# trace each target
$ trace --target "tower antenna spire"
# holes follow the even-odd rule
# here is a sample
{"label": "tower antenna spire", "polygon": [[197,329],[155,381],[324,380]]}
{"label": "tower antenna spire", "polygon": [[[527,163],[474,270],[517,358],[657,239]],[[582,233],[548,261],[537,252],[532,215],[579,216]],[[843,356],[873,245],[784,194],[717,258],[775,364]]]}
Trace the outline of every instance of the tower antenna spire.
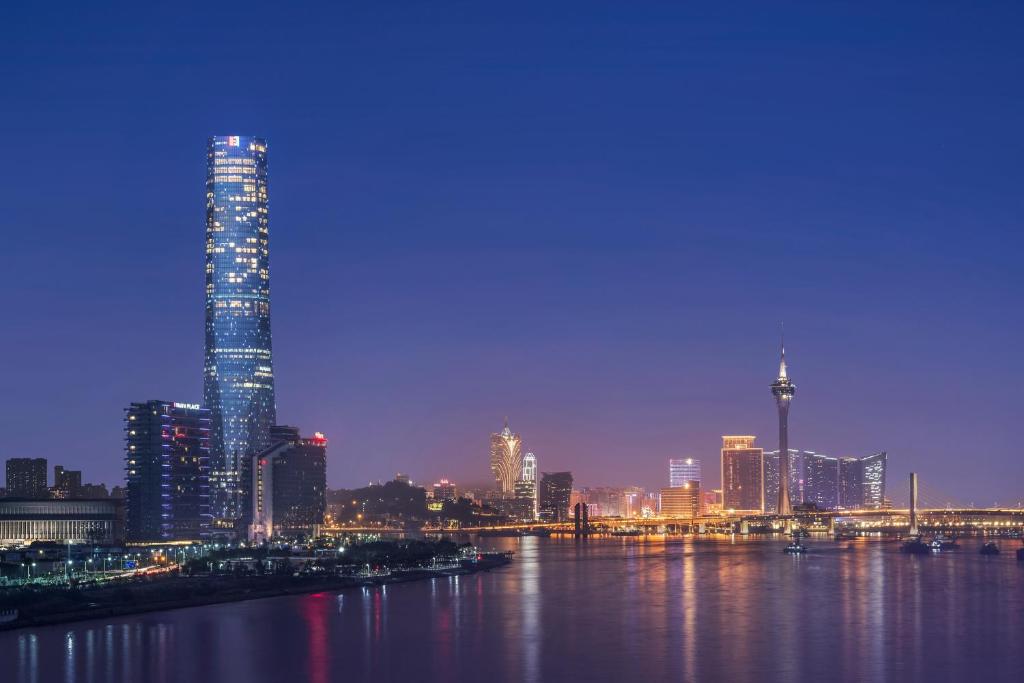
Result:
{"label": "tower antenna spire", "polygon": [[785,357],[784,322],[780,322],[780,365],[779,378],[782,379],[787,378],[787,371]]}

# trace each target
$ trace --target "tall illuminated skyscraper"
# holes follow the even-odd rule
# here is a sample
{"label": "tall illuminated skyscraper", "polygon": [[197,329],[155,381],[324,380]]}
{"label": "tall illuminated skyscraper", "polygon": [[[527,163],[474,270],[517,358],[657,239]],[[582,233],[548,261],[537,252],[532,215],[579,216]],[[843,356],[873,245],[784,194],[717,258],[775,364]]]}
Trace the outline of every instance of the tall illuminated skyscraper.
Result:
{"label": "tall illuminated skyscraper", "polygon": [[[779,453],[788,455],[788,413],[790,403],[795,393],[795,385],[788,379],[785,357],[784,342],[782,345],[779,375],[775,382],[770,386],[777,403],[779,419]],[[779,479],[777,511],[779,515],[792,515],[792,509],[789,491],[789,459],[782,456],[779,460],[778,475]]]}
{"label": "tall illuminated skyscraper", "polygon": [[754,445],[756,436],[723,436],[721,456],[723,495],[723,507],[727,510],[737,510],[753,512],[764,512],[764,455],[762,449]]}
{"label": "tall illuminated skyscraper", "polygon": [[204,403],[211,412],[211,492],[213,515],[231,520],[241,516],[245,484],[241,475],[245,459],[269,446],[269,429],[276,421],[271,345],[269,271],[267,168],[266,144],[263,139],[245,136],[214,136],[208,140],[207,161],[206,273]]}
{"label": "tall illuminated skyscraper", "polygon": [[519,435],[512,433],[506,420],[502,432],[491,434],[490,464],[499,491],[503,496],[513,495],[515,483],[520,480],[523,467],[523,460],[521,450],[521,439]]}

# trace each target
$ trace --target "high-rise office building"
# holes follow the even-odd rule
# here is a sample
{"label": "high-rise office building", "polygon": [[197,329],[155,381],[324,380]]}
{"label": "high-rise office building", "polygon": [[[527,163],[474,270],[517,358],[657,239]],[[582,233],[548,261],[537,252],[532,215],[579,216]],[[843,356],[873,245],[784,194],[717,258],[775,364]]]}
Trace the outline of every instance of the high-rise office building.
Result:
{"label": "high-rise office building", "polygon": [[683,459],[669,459],[669,471],[670,487],[682,487],[689,481],[701,481],[701,465],[700,460],[692,458],[687,458]]}
{"label": "high-rise office building", "polygon": [[125,513],[126,536],[129,541],[178,541],[197,540],[207,535],[211,520],[209,496],[210,411],[197,405],[156,400],[131,404],[125,411],[125,456],[126,490]]}
{"label": "high-rise office building", "polygon": [[[788,415],[790,403],[795,393],[795,386],[788,377],[783,343],[781,349],[779,375],[771,387],[772,393],[776,400],[779,420],[779,453],[788,453]],[[789,465],[788,458],[779,458],[779,478],[778,501],[776,507],[778,515],[788,515],[792,513],[789,485]]]}
{"label": "high-rise office building", "polygon": [[515,483],[520,480],[523,468],[523,459],[521,449],[521,439],[519,435],[512,432],[506,419],[503,431],[491,435],[490,461],[492,472],[495,478],[499,493],[505,496],[513,496]]}
{"label": "high-rise office building", "polygon": [[207,161],[206,268],[204,403],[211,411],[211,487],[214,515],[229,520],[241,517],[246,485],[241,472],[249,457],[269,446],[269,430],[276,420],[270,318],[267,170],[267,147],[263,139],[245,136],[215,136],[208,140]]}
{"label": "high-rise office building", "polygon": [[839,478],[838,493],[838,504],[841,509],[854,510],[862,508],[864,504],[863,475],[863,465],[860,459],[853,457],[841,457],[838,463]]}
{"label": "high-rise office building", "polygon": [[700,515],[701,507],[701,496],[700,481],[692,480],[678,486],[661,489],[660,502],[660,515],[668,517],[687,517],[692,518]]}
{"label": "high-rise office building", "polygon": [[251,482],[252,523],[249,530],[250,539],[260,542],[277,536],[314,535],[323,523],[326,510],[326,437],[317,431],[312,438],[302,438],[297,427],[275,426],[269,431],[273,445],[252,457]]}
{"label": "high-rise office building", "polygon": [[862,503],[864,508],[880,509],[885,501],[887,456],[885,451],[861,458],[862,471],[861,478],[862,483],[863,499]]}
{"label": "high-rise office building", "polygon": [[764,458],[763,449],[754,446],[755,436],[723,436],[723,446],[721,452],[721,458],[723,493],[723,508],[729,510],[764,512]]}
{"label": "high-rise office building", "polygon": [[573,477],[571,472],[562,472],[548,473],[544,472],[541,476],[539,487],[539,517],[545,521],[562,522],[568,521],[570,501],[572,494]]}
{"label": "high-rise office building", "polygon": [[73,499],[79,497],[82,487],[82,471],[67,470],[62,466],[58,465],[54,467],[54,485],[51,491],[52,497],[56,499]]}
{"label": "high-rise office building", "polygon": [[45,458],[11,458],[6,461],[6,482],[7,496],[14,498],[45,499],[49,497],[47,486],[47,462]]}

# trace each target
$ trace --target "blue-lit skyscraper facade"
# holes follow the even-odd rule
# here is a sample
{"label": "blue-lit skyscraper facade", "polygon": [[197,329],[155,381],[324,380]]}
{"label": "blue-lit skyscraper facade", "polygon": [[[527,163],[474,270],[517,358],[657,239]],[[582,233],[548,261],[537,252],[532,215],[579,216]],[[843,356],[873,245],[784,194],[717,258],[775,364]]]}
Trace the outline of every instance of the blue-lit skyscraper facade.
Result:
{"label": "blue-lit skyscraper facade", "polygon": [[268,203],[266,141],[249,136],[215,136],[208,140],[207,190],[204,403],[211,412],[211,493],[214,515],[225,520],[241,517],[244,498],[242,471],[244,460],[269,445],[269,429],[276,421],[270,318]]}
{"label": "blue-lit skyscraper facade", "polygon": [[211,520],[208,483],[210,418],[209,411],[197,405],[156,400],[130,404],[125,416],[125,461],[126,487],[125,518],[128,541],[195,541],[207,536]]}

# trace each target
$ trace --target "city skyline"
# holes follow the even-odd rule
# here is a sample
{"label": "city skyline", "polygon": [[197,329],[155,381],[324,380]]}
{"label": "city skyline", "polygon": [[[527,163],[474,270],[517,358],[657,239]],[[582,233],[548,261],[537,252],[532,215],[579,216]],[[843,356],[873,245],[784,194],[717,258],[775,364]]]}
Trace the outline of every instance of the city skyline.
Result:
{"label": "city skyline", "polygon": [[[837,16],[743,17],[740,30],[719,36],[723,13],[697,16],[684,8],[611,9],[599,18],[555,10],[544,21],[580,30],[580,48],[571,50],[526,7],[512,24],[480,7],[457,17],[436,9],[436,36],[424,37],[413,22],[394,27],[380,9],[343,22],[340,37],[321,28],[296,33],[287,22],[220,14],[199,26],[175,24],[145,8],[127,38],[100,15],[71,7],[54,25],[23,6],[12,11],[4,62],[14,64],[0,121],[20,133],[6,147],[4,289],[10,326],[0,348],[12,363],[3,419],[12,438],[0,457],[44,457],[112,485],[120,482],[122,438],[117,417],[128,402],[158,395],[193,400],[202,395],[203,329],[203,139],[224,132],[264,136],[274,148],[274,370],[281,421],[332,434],[329,484],[341,488],[408,471],[416,481],[488,479],[481,440],[501,416],[509,413],[545,467],[572,470],[580,483],[662,486],[665,460],[685,454],[702,459],[712,484],[721,434],[753,434],[773,448],[777,416],[763,388],[780,318],[786,319],[800,379],[801,403],[791,422],[790,446],[850,458],[886,451],[893,482],[912,470],[962,502],[1015,504],[1024,467],[1016,452],[1014,379],[1024,370],[1015,347],[1023,326],[1013,312],[1022,292],[1017,263],[1015,128],[1020,99],[1005,92],[1020,58],[988,59],[1017,17],[1008,16],[981,39],[941,12],[928,18],[937,33],[900,31],[920,16],[898,7],[885,27],[852,9],[829,47],[809,39]],[[224,87],[223,70],[194,69],[266,22],[273,25],[255,59],[267,80],[251,90]],[[759,51],[716,51],[697,39],[708,31],[735,48],[734,35],[759,35]],[[107,50],[124,39],[147,54],[145,78]],[[43,409],[56,386],[78,409],[55,425]],[[168,58],[183,34],[195,59]],[[952,33],[962,59],[954,66],[942,60]],[[237,37],[222,37],[211,25],[240,20]],[[767,275],[783,261],[790,266],[784,279]],[[914,71],[914,88],[897,76]],[[862,35],[874,38],[866,60]],[[622,21],[639,30],[620,36]]]}

